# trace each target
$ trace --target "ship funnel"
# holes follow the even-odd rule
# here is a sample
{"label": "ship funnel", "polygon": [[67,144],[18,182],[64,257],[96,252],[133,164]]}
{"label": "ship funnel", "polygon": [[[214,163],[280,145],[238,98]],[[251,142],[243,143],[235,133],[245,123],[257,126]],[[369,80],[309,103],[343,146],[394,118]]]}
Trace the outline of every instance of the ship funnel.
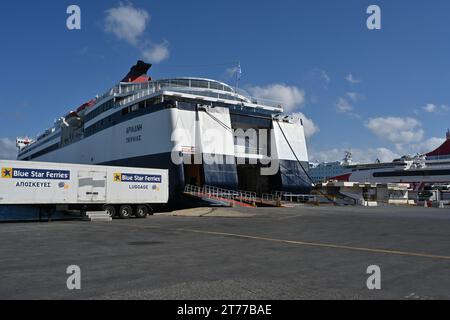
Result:
{"label": "ship funnel", "polygon": [[137,61],[136,65],[132,66],[129,72],[121,81],[122,82],[146,82],[151,80],[151,79],[147,74],[148,70],[151,68],[152,64],[145,63],[145,62],[141,60]]}

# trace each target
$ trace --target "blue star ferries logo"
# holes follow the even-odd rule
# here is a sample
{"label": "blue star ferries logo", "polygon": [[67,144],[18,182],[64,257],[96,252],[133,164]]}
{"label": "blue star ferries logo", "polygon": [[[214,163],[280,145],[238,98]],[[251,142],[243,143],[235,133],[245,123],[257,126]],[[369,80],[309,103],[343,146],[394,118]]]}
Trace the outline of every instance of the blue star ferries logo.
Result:
{"label": "blue star ferries logo", "polygon": [[12,173],[13,169],[11,168],[2,168],[1,175],[2,178],[12,178]]}

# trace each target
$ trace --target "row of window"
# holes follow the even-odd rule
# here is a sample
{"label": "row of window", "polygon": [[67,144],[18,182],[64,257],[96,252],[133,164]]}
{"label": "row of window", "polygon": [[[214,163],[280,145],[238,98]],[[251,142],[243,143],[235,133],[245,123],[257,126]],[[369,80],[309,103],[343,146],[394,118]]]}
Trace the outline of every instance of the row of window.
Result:
{"label": "row of window", "polygon": [[26,153],[28,153],[37,148],[41,146],[51,140],[56,139],[54,138],[59,138],[61,135],[61,133],[59,133],[47,138],[43,140],[35,142],[34,144],[26,149],[19,153],[19,156],[21,156]]}
{"label": "row of window", "polygon": [[29,156],[27,156],[25,160],[31,160],[48,153],[52,151],[57,150],[59,147],[59,143],[56,143],[52,145],[33,154]]}
{"label": "row of window", "polygon": [[446,169],[442,169],[438,170],[406,170],[402,171],[382,172],[377,172],[373,173],[373,177],[399,177],[406,176],[404,177],[411,176],[431,176],[446,175],[450,175],[450,170]]}
{"label": "row of window", "polygon": [[149,112],[148,109],[151,108],[151,112],[155,112],[164,108],[165,104],[157,104],[157,99],[149,99],[133,105],[124,108],[96,122],[92,125],[85,129],[85,137],[92,135],[98,132],[107,128],[141,115]]}
{"label": "row of window", "polygon": [[86,115],[85,120],[87,122],[93,119],[104,112],[105,112],[114,107],[114,99],[112,99],[104,103]]}

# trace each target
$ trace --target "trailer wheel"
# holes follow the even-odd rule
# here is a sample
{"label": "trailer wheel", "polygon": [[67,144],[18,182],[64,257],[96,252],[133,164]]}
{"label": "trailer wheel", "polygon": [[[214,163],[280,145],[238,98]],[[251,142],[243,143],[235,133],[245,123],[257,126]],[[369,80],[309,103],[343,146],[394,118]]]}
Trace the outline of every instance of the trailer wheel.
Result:
{"label": "trailer wheel", "polygon": [[127,205],[122,205],[120,208],[119,213],[119,217],[122,219],[128,219],[132,215],[133,211],[131,206]]}
{"label": "trailer wheel", "polygon": [[136,205],[135,216],[138,218],[146,218],[149,213],[149,209],[148,206],[144,205],[138,205],[137,207]]}
{"label": "trailer wheel", "polygon": [[112,218],[114,218],[116,214],[116,210],[114,206],[112,205],[104,205],[102,209]]}

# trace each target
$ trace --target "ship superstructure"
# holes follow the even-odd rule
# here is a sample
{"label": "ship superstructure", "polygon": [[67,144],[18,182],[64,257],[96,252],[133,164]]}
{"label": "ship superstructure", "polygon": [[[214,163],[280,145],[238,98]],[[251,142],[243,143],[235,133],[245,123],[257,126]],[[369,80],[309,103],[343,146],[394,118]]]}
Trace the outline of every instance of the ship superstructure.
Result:
{"label": "ship superstructure", "polygon": [[353,164],[352,155],[351,151],[346,151],[344,157],[342,161],[326,162],[311,162],[309,168],[310,166],[309,174],[312,179],[314,183],[320,183],[328,181],[330,178],[342,175],[351,171],[348,167]]}
{"label": "ship superstructure", "polygon": [[52,127],[36,138],[20,145],[18,159],[39,161],[143,167],[169,169],[171,196],[179,193],[186,184],[215,186],[236,190],[250,190],[260,193],[282,190],[297,193],[307,193],[312,185],[307,175],[308,165],[308,156],[302,120],[295,116],[284,115],[281,104],[255,98],[222,82],[208,79],[187,77],[157,80],[153,80],[146,74],[151,65],[139,61],[119,83],[102,95],[85,103],[57,120]]}

